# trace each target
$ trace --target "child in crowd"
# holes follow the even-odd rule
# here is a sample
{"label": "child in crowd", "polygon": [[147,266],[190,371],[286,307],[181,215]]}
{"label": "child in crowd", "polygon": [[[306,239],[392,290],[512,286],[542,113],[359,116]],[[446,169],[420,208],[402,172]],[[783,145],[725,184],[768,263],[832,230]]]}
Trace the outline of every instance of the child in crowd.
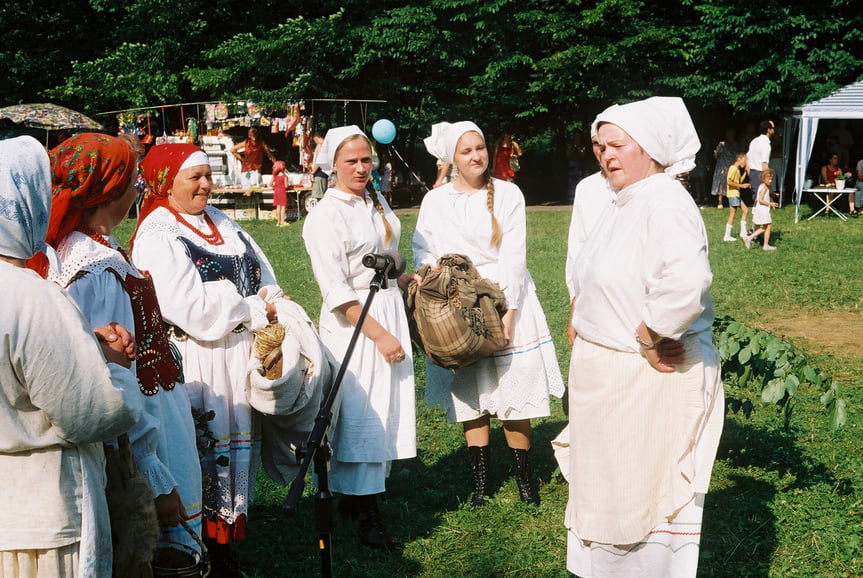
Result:
{"label": "child in crowd", "polygon": [[287,226],[286,218],[287,198],[287,176],[285,172],[285,165],[283,161],[278,161],[273,164],[272,174],[273,202],[277,219],[277,227]]}
{"label": "child in crowd", "polygon": [[753,212],[753,222],[757,229],[750,235],[742,235],[745,244],[748,249],[751,245],[752,240],[762,233],[764,233],[763,250],[768,251],[775,250],[775,247],[770,245],[769,242],[772,229],[772,222],[770,213],[770,209],[778,207],[778,203],[771,201],[771,186],[774,176],[774,171],[767,169],[761,174],[761,183],[758,190],[756,202]]}
{"label": "child in crowd", "polygon": [[737,207],[741,207],[740,236],[745,237],[747,233],[746,225],[748,212],[749,212],[747,205],[741,201],[740,189],[749,189],[752,185],[743,182],[744,178],[747,161],[747,157],[745,152],[738,152],[734,161],[728,169],[727,174],[727,190],[726,195],[729,202],[729,215],[726,225],[723,241],[734,241],[737,239],[731,236],[731,232],[736,214]]}
{"label": "child in crowd", "polygon": [[392,207],[393,203],[392,186],[392,171],[393,167],[388,155],[385,154],[380,156],[380,165],[378,169],[378,173],[380,178],[380,191],[387,201],[388,204]]}

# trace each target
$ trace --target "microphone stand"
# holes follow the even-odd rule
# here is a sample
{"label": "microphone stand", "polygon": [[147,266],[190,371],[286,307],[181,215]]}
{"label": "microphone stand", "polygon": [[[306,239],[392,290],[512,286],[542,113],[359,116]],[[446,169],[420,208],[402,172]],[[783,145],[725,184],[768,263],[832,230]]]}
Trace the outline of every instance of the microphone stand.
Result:
{"label": "microphone stand", "polygon": [[[393,151],[407,168],[412,176],[421,187],[423,193],[427,193],[429,189],[414,171],[413,169],[395,147],[396,146],[391,146],[392,151]],[[410,181],[407,186],[410,188]]]}
{"label": "microphone stand", "polygon": [[333,528],[333,497],[329,490],[328,480],[329,460],[332,453],[326,434],[333,415],[332,409],[348,366],[349,361],[374,297],[379,290],[388,288],[388,277],[393,266],[391,260],[383,267],[375,269],[375,274],[369,286],[369,293],[362,309],[336,378],[315,420],[314,426],[304,446],[299,447],[295,450],[300,469],[291,485],[282,507],[284,515],[290,516],[295,513],[305,486],[305,476],[312,461],[314,461],[318,489],[315,495],[315,528],[320,535],[319,546],[321,557],[321,576],[332,577],[331,535]]}

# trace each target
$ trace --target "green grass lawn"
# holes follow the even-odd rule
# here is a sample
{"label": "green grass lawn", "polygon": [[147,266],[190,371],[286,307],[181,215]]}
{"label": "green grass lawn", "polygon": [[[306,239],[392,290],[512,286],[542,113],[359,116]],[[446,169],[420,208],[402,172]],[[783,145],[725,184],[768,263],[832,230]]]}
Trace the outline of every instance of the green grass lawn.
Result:
{"label": "green grass lawn", "polygon": [[[820,351],[810,362],[841,381],[849,409],[847,425],[832,433],[816,388],[803,384],[798,392],[790,429],[784,428],[781,409],[758,402],[750,417],[729,413],[705,509],[699,576],[863,576],[863,445],[859,413],[861,353]],[[403,550],[393,553],[372,551],[357,544],[355,523],[336,519],[332,551],[334,576],[566,576],[564,513],[568,487],[557,470],[549,443],[566,423],[561,400],[553,400],[551,417],[535,421],[533,461],[543,503],[537,510],[523,507],[519,501],[510,458],[498,423],[492,423],[492,465],[496,494],[490,505],[475,511],[464,505],[471,491],[470,472],[460,427],[447,424],[440,409],[428,410],[423,403],[423,362],[415,358],[417,382],[418,458],[394,463],[382,512],[392,530],[406,541]],[[776,252],[721,241],[727,212],[708,207],[702,211],[709,234],[714,277],[713,294],[717,316],[727,315],[754,328],[769,328],[768,321],[804,315],[817,320],[819,312],[845,312],[856,319],[863,300],[863,282],[857,265],[863,245],[863,219],[842,222],[835,218],[806,221],[811,209],[802,207],[804,219],[795,225],[793,206],[774,211]],[[280,511],[286,491],[261,475],[250,517],[248,540],[239,548],[242,570],[250,577],[319,576],[319,558],[314,520],[313,489],[308,485],[295,517],[285,518]],[[528,212],[528,263],[555,338],[561,369],[567,374],[569,350],[564,333],[570,308],[563,276],[569,209]],[[302,221],[278,230],[272,222],[243,222],[272,261],[282,288],[316,320],[321,298],[301,238]],[[401,248],[410,262],[410,240],[417,216],[403,215]],[[132,223],[125,223],[119,238],[128,238]]]}

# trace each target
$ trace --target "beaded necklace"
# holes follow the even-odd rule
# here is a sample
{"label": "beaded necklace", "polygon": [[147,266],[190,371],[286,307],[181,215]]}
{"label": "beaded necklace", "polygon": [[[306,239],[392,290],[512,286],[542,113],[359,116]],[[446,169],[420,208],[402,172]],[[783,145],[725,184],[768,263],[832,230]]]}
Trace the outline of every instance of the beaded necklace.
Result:
{"label": "beaded necklace", "polygon": [[115,247],[108,241],[105,238],[100,232],[86,225],[82,224],[75,229],[78,231],[86,235],[98,243],[104,246],[119,252],[127,263],[131,263],[131,262],[125,250],[121,247]]}
{"label": "beaded necklace", "polygon": [[166,205],[167,210],[173,215],[179,223],[185,226],[208,243],[212,245],[222,245],[224,240],[220,232],[206,211],[203,214],[204,219],[211,231],[209,234],[204,234],[194,226],[188,222],[174,209],[168,205]]}

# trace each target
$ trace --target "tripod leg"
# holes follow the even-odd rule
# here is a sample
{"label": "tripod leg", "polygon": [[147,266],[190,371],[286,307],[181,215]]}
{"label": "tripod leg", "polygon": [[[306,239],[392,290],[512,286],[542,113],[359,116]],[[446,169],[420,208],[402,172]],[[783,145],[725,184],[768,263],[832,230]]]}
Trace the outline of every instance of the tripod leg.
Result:
{"label": "tripod leg", "polygon": [[322,445],[316,450],[314,460],[318,490],[315,497],[315,528],[320,535],[319,544],[321,567],[321,577],[327,577],[332,576],[331,536],[333,528],[333,496],[329,490],[328,477],[328,463],[330,448],[325,438]]}

